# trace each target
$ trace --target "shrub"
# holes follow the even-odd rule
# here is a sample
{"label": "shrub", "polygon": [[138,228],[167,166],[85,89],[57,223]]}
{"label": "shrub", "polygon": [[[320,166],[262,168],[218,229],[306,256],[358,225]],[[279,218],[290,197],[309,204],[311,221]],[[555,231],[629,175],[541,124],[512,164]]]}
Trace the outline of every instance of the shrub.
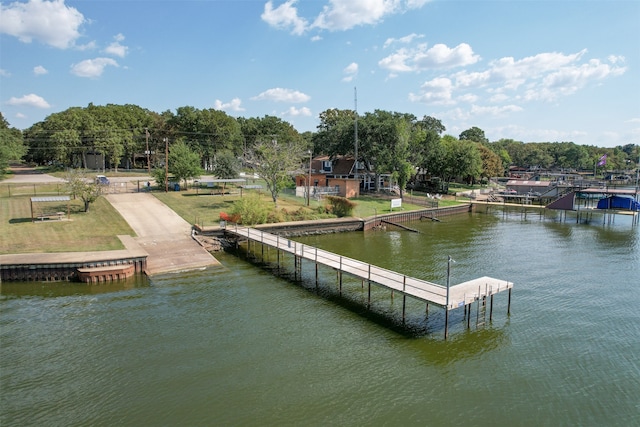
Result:
{"label": "shrub", "polygon": [[332,213],[338,217],[345,217],[352,216],[354,208],[357,204],[343,197],[335,196],[327,196],[327,199],[330,204]]}
{"label": "shrub", "polygon": [[238,223],[245,225],[253,225],[265,223],[271,209],[271,205],[263,200],[261,198],[259,194],[250,194],[233,203],[231,211],[231,216],[236,219]]}

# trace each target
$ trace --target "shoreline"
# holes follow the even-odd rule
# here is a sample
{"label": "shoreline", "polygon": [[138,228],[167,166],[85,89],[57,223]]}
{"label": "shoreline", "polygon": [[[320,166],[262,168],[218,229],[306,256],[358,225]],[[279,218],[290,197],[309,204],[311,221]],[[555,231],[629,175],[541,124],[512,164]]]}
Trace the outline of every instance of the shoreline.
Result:
{"label": "shoreline", "polygon": [[[95,269],[97,275],[85,282],[92,283],[116,280],[120,279],[115,272],[128,264],[136,264],[135,273],[143,273],[150,276],[146,271],[148,253],[130,236],[118,236],[126,246],[124,250],[96,252],[71,252],[14,254],[0,255],[0,283],[7,281],[67,281],[71,278],[78,278],[78,269]],[[257,225],[254,228],[288,237],[316,234],[324,234],[354,231],[366,231],[382,226],[383,221],[404,222],[426,218],[432,220],[436,217],[471,212],[471,204],[461,204],[455,206],[385,214],[367,218],[342,218],[289,222]],[[224,228],[219,226],[200,227],[192,224],[193,233],[192,238],[201,246],[206,249],[207,245],[198,236],[219,237],[224,235]],[[183,270],[180,265],[175,265],[173,271]]]}

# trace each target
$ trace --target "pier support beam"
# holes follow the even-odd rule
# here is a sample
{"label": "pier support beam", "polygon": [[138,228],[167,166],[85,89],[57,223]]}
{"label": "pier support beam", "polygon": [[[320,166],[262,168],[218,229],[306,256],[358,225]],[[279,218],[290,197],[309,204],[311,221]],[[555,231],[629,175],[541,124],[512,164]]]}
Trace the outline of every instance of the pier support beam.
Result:
{"label": "pier support beam", "polygon": [[403,298],[402,315],[402,320],[403,324],[405,323],[406,315],[406,295],[403,294]]}
{"label": "pier support beam", "polygon": [[491,294],[490,299],[490,306],[489,317],[490,323],[492,320],[493,306],[494,294]]}

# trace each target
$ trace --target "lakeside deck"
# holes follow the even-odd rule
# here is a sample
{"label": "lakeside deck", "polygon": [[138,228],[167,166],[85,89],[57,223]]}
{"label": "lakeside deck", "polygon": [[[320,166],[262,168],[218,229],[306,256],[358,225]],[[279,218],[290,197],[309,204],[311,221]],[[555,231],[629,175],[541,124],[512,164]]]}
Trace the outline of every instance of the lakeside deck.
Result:
{"label": "lakeside deck", "polygon": [[[278,250],[278,257],[280,252],[288,253],[294,256],[296,261],[296,274],[301,268],[301,260],[307,260],[316,264],[316,281],[317,279],[317,265],[324,265],[337,271],[341,285],[343,273],[367,281],[369,285],[374,284],[402,294],[445,309],[445,339],[447,336],[448,311],[463,307],[470,312],[471,303],[482,301],[484,307],[488,298],[491,297],[491,314],[493,306],[493,295],[505,291],[509,292],[508,314],[510,310],[511,292],[514,283],[504,280],[485,276],[465,282],[453,285],[442,285],[416,278],[317,248],[313,246],[299,243],[283,237],[253,228],[235,226],[224,229],[226,233],[246,240],[249,246],[252,241]],[[404,303],[403,305],[403,320],[404,316]]]}

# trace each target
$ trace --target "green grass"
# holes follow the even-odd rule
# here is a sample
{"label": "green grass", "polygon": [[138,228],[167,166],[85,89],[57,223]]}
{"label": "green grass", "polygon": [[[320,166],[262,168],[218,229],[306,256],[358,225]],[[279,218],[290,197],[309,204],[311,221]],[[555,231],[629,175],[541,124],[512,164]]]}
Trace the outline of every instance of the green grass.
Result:
{"label": "green grass", "polygon": [[[234,201],[239,199],[240,195],[210,195],[208,191],[200,189],[196,195],[196,190],[191,189],[177,192],[152,192],[156,197],[172,209],[188,222],[205,226],[218,225],[220,212],[230,212]],[[403,203],[402,207],[391,210],[390,201],[372,196],[362,196],[358,198],[351,199],[356,205],[352,216],[363,218],[389,213],[423,209],[426,207],[407,203]],[[293,213],[303,213],[305,217],[301,218],[296,214],[297,219],[318,219],[324,217],[318,213],[328,202],[312,200],[307,208],[304,199],[283,193],[278,197],[278,209]],[[441,200],[438,205],[442,207],[460,204],[456,200]],[[268,203],[273,204],[270,195],[267,191],[261,191],[262,199]]]}
{"label": "green grass", "polygon": [[[90,206],[89,212],[83,212],[82,202],[78,200],[71,200],[70,205],[70,220],[49,220],[32,222],[31,217],[30,197],[0,198],[0,253],[0,254],[19,253],[34,253],[117,250],[125,248],[116,235],[136,235],[133,231],[106,199],[100,198]],[[33,208],[40,212],[67,212],[67,203],[39,203]]]}
{"label": "green grass", "polygon": [[[30,184],[23,187],[24,195],[19,196],[0,193],[0,254],[114,250],[124,248],[117,235],[136,235],[133,231],[113,207],[102,197],[91,205],[89,212],[85,213],[81,201],[75,200],[70,201],[71,221],[50,220],[31,222],[30,196],[39,195],[64,195],[55,184]],[[239,194],[211,195],[207,189],[192,190],[172,192],[155,191],[151,193],[190,223],[209,226],[218,224],[220,212],[230,212],[234,201],[240,198]],[[278,200],[278,218],[285,220],[318,219],[330,217],[325,213],[321,213],[327,202],[312,200],[307,208],[304,199],[283,193]],[[363,196],[352,200],[357,203],[352,216],[364,218],[391,212],[390,201],[371,196]],[[50,212],[67,211],[67,204],[63,203],[36,204],[35,208],[40,212]],[[393,212],[411,211],[425,207],[404,203],[401,208],[394,208]],[[442,200],[438,202],[441,207],[459,204],[454,200]],[[267,203],[272,204],[270,194],[266,191],[261,191],[261,196]]]}

